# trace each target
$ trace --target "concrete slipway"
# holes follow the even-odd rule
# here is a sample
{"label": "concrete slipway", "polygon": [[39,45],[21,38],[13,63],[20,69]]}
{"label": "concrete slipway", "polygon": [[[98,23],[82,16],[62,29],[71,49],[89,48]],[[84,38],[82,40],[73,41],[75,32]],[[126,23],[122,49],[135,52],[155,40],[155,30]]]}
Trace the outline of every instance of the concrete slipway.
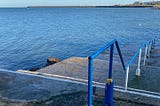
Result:
{"label": "concrete slipway", "polygon": [[[5,70],[0,69],[0,106],[85,106],[87,103],[87,58],[77,57],[73,57],[63,61],[50,66],[46,67],[35,72],[20,70],[16,72]],[[160,67],[160,63],[159,61],[160,57],[160,53],[159,48],[155,48],[153,52],[150,59],[148,61],[148,65],[144,67],[141,67],[141,77],[136,77],[135,75],[136,65],[136,61],[131,67],[129,78],[129,87],[128,91],[124,91],[124,87],[125,71],[123,71],[122,67],[118,59],[115,59],[113,67],[113,78],[115,82],[114,96],[115,104],[117,106],[160,106]],[[94,97],[93,95],[94,100],[93,105],[98,106],[102,106],[103,104],[104,90],[104,86],[107,76],[108,65],[108,61],[97,58],[94,62],[93,78],[94,90],[93,88]]]}

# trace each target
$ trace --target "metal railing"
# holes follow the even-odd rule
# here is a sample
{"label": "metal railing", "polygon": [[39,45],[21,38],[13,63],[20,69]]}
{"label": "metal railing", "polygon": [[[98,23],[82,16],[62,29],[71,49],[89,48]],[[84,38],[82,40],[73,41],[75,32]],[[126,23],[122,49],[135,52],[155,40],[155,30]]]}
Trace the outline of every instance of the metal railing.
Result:
{"label": "metal railing", "polygon": [[153,49],[153,44],[155,43],[155,39],[154,39],[150,41],[148,41],[148,42],[143,44],[136,52],[131,58],[125,68],[126,69],[126,73],[125,86],[125,90],[127,90],[128,84],[128,77],[130,66],[138,55],[138,62],[136,72],[136,76],[140,76],[140,72],[141,62],[142,58],[141,60],[142,56],[142,52],[143,48],[145,48],[144,55],[144,59],[143,64],[145,67],[146,61],[146,59],[150,57],[150,56],[151,49]]}
{"label": "metal railing", "polygon": [[150,52],[153,47],[154,42],[155,44],[155,39],[152,40],[142,45],[131,58],[127,65],[124,64],[124,62],[119,45],[117,40],[115,39],[113,40],[105,45],[105,46],[100,49],[95,53],[88,57],[88,106],[92,106],[92,78],[93,64],[93,60],[99,55],[110,47],[110,54],[109,67],[108,78],[106,82],[105,95],[105,104],[108,104],[108,106],[113,106],[113,87],[112,72],[113,58],[114,50],[114,46],[116,46],[118,52],[122,65],[123,69],[126,71],[126,75],[124,89],[127,90],[128,82],[128,77],[130,65],[131,65],[139,53],[138,62],[136,73],[137,76],[140,76],[141,57],[142,53],[142,49],[145,47],[144,59],[143,64],[144,66],[146,63],[146,59],[150,56]]}
{"label": "metal railing", "polygon": [[[124,70],[125,70],[125,66],[121,52],[120,48],[119,47],[118,43],[116,39],[113,40],[106,45],[100,49],[95,53],[92,55],[88,57],[88,106],[91,106],[92,104],[92,75],[93,67],[92,69],[93,64],[93,60],[99,55],[103,52],[110,47],[110,56],[109,69],[108,80],[106,81],[110,83],[114,81],[110,80],[112,79],[112,67],[113,59],[114,45],[116,45],[117,50],[120,57],[121,62]],[[111,88],[110,92],[113,92],[113,90],[110,85],[110,90]],[[111,103],[108,104],[113,104],[113,102],[111,101],[107,101]],[[112,96],[111,94],[110,96]]]}

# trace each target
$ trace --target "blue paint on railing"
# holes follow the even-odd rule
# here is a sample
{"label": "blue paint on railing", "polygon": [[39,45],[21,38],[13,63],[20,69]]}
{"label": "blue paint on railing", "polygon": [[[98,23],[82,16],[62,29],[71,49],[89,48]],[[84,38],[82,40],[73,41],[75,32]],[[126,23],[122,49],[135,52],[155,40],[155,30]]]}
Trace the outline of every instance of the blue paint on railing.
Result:
{"label": "blue paint on railing", "polygon": [[[116,46],[118,53],[119,53],[123,68],[125,69],[125,67],[122,55],[121,54],[121,53],[118,43],[116,39],[113,40],[106,45],[100,49],[95,53],[92,55],[88,57],[88,106],[92,106],[92,74],[93,68],[92,70],[93,61],[95,58],[103,52],[110,47],[111,47],[110,56],[109,70],[108,79],[112,79],[112,72],[113,58],[114,44],[116,44]],[[112,89],[110,87],[113,89],[113,88],[114,87],[110,86],[109,87],[108,89]],[[110,93],[111,90],[107,90],[106,92]],[[114,102],[112,101],[114,100],[110,101],[111,102]],[[106,97],[105,99],[107,99]],[[110,103],[112,104],[114,103]]]}
{"label": "blue paint on railing", "polygon": [[118,41],[115,42],[115,43],[118,53],[120,57],[121,62],[123,67],[123,70],[126,70],[125,67],[124,61],[122,55],[120,48],[118,44]]}
{"label": "blue paint on railing", "polygon": [[114,84],[113,80],[108,79],[111,80],[107,82],[105,88],[105,94],[104,103],[108,105],[109,106],[113,106],[114,105],[113,98],[113,88]]}
{"label": "blue paint on railing", "polygon": [[110,48],[110,56],[109,67],[109,71],[108,78],[111,79],[112,79],[112,70],[113,58],[114,46],[114,44],[112,44]]}
{"label": "blue paint on railing", "polygon": [[92,106],[92,66],[93,62],[92,57],[88,57],[88,106]]}
{"label": "blue paint on railing", "polygon": [[136,52],[131,58],[127,64],[125,68],[126,69],[131,65],[136,57],[139,53],[140,49],[145,47],[146,46],[151,44],[154,40],[155,39],[152,40],[147,42],[143,44],[142,43],[142,47],[141,45],[140,47]]}
{"label": "blue paint on railing", "polygon": [[114,83],[112,79],[112,71],[113,59],[114,49],[114,45],[115,43],[118,53],[119,54],[123,69],[126,71],[126,70],[132,63],[136,57],[139,53],[140,49],[143,48],[148,45],[153,44],[151,43],[155,42],[155,39],[152,40],[143,44],[136,52],[131,58],[127,64],[126,66],[124,63],[124,59],[123,59],[121,51],[117,40],[115,39],[113,40],[105,45],[105,46],[100,49],[95,53],[88,57],[88,106],[92,106],[92,75],[93,67],[92,69],[93,61],[98,55],[99,55],[110,47],[110,54],[109,69],[108,79],[107,80],[105,90],[105,100],[104,98],[105,104],[107,104],[109,106],[113,106],[114,102],[113,104],[113,89]]}
{"label": "blue paint on railing", "polygon": [[113,106],[113,87],[114,83],[112,79],[112,71],[113,57],[114,49],[114,45],[113,43],[110,47],[110,55],[109,68],[109,72],[108,77],[105,88],[105,96],[104,101],[105,99],[105,104],[107,104],[109,106]]}
{"label": "blue paint on railing", "polygon": [[110,42],[106,44],[108,45],[106,45],[100,49],[95,53],[91,55],[91,58],[94,59],[100,54],[110,47],[111,45],[115,43],[116,39],[115,39]]}
{"label": "blue paint on railing", "polygon": [[126,64],[126,69],[129,65],[130,67],[130,65],[134,60],[139,53],[140,47],[136,52],[131,58],[127,65]]}

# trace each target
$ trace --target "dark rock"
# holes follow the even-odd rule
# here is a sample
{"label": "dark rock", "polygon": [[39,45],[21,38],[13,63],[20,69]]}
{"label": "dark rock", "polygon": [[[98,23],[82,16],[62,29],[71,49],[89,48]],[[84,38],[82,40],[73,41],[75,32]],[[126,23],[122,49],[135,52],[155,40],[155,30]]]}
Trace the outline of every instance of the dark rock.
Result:
{"label": "dark rock", "polygon": [[53,57],[49,57],[47,60],[47,62],[46,66],[48,66],[59,62],[62,61],[58,59]]}
{"label": "dark rock", "polygon": [[32,68],[28,71],[36,71],[40,69],[41,68],[36,67],[38,68]]}

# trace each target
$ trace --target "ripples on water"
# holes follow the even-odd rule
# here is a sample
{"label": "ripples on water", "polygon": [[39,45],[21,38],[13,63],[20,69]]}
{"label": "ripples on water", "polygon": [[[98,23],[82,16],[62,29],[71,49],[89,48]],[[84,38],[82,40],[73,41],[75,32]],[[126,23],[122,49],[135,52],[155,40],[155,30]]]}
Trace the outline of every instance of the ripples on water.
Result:
{"label": "ripples on water", "polygon": [[[140,8],[142,9],[134,8],[44,8],[23,8],[21,9],[0,9],[0,68],[7,69],[15,70],[20,69],[28,69],[32,67],[41,67],[45,65],[47,57],[51,57],[51,56],[63,59],[73,56],[89,56],[97,50],[107,42],[115,38],[121,43],[121,47],[125,47],[124,51],[126,50],[131,51],[135,51],[141,43],[148,40],[154,36],[158,36],[160,29],[160,11],[148,8]],[[129,48],[132,44],[135,47]]]}

